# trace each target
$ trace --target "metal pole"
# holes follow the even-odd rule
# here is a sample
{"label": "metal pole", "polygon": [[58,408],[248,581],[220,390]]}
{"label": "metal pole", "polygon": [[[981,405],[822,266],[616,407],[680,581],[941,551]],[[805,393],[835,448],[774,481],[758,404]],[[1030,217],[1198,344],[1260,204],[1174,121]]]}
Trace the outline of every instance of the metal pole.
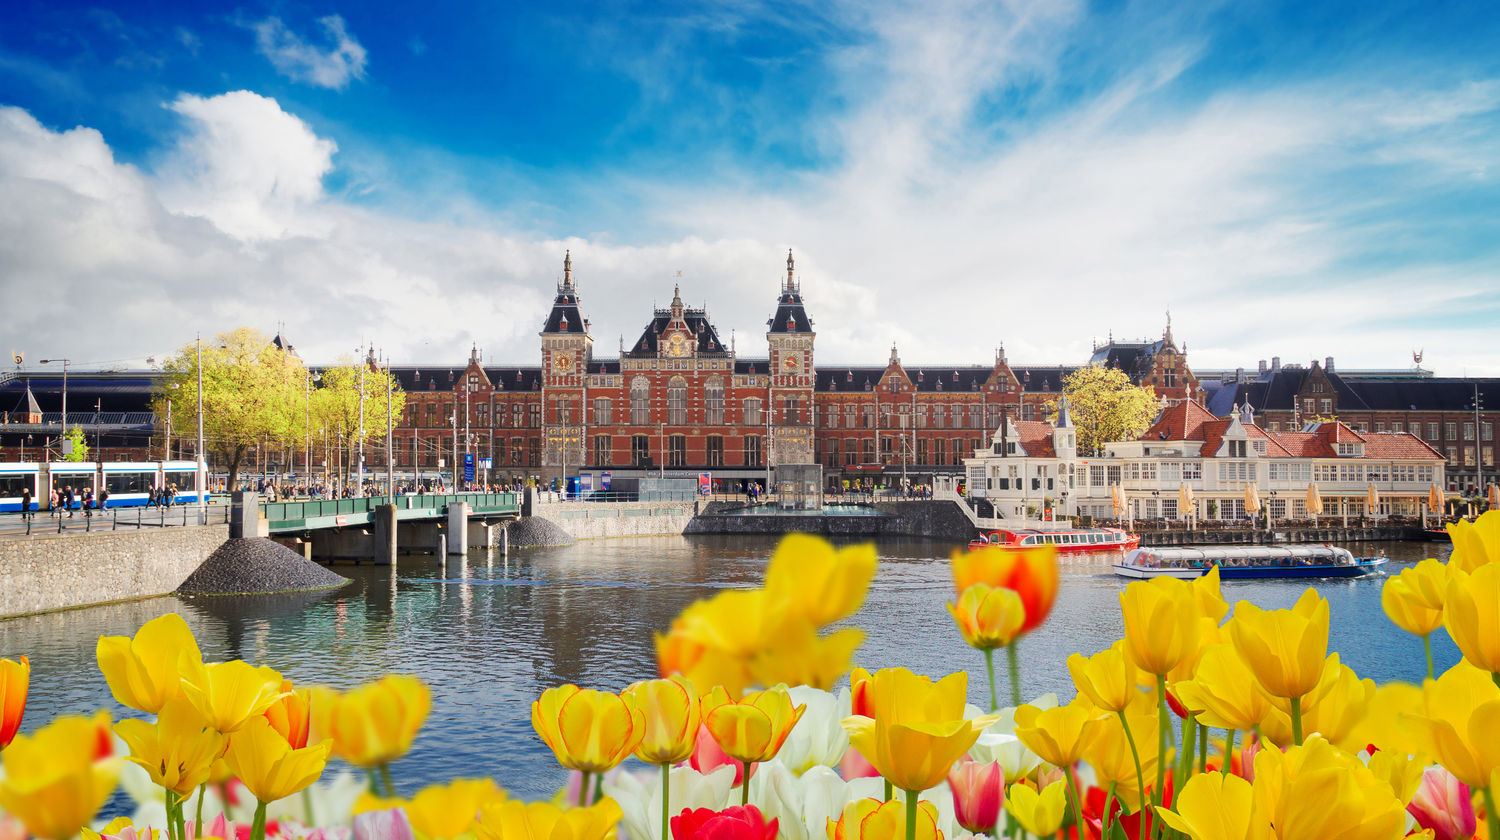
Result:
{"label": "metal pole", "polygon": [[1485,489],[1482,478],[1483,470],[1481,445],[1482,437],[1481,414],[1480,397],[1477,383],[1473,385],[1474,395],[1475,437],[1474,441],[1476,469],[1476,480],[1475,484],[1477,493],[1484,494]]}
{"label": "metal pole", "polygon": [[[464,403],[465,410],[464,437],[464,452],[467,457],[472,455],[472,447],[471,424],[470,417],[471,413],[470,402],[470,392],[468,388],[467,381],[464,385],[465,390],[464,392],[465,396]],[[455,483],[458,483],[457,478]]]}
{"label": "metal pole", "polygon": [[206,515],[206,489],[207,491],[203,409],[203,375],[201,333],[196,337],[197,367],[197,438],[195,477],[195,491],[201,521]]}
{"label": "metal pole", "polygon": [[67,379],[69,359],[62,359],[63,372],[62,395],[62,427],[64,434],[66,434],[67,410]]}
{"label": "metal pole", "polygon": [[310,403],[311,371],[305,371],[305,415],[304,419],[305,433],[304,462],[304,473],[306,477],[306,485],[310,487],[312,480],[310,458]]}
{"label": "metal pole", "polygon": [[[364,389],[365,373],[368,366],[367,359],[362,358],[360,364],[359,395],[359,419],[357,452],[358,456],[356,494],[360,496],[364,495],[364,464],[365,412],[365,393]],[[362,356],[365,352],[362,346],[361,350]]]}
{"label": "metal pole", "polygon": [[393,414],[393,383],[388,358],[386,364],[386,374],[385,387],[387,394],[387,450],[386,454],[387,460],[387,495],[394,500],[395,494],[394,475]]}
{"label": "metal pole", "polygon": [[172,401],[169,396],[167,403],[166,429],[163,461],[171,461],[171,434],[172,412]]}
{"label": "metal pole", "polygon": [[457,400],[455,395],[451,416],[453,437],[452,440],[452,457],[453,461],[452,465],[454,480],[454,484],[451,489],[451,492],[457,492],[459,479],[458,462],[459,453],[458,446]]}

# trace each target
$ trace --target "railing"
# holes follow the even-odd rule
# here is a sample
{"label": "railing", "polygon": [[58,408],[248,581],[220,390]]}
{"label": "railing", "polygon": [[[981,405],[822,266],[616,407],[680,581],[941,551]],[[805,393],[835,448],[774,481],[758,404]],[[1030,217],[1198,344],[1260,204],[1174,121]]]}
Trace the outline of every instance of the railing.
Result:
{"label": "railing", "polygon": [[36,511],[26,514],[11,511],[0,515],[0,537],[107,531],[228,524],[230,517],[230,507],[220,505],[211,505],[201,510],[191,503],[166,507],[109,508],[102,511],[86,508],[74,511]]}
{"label": "railing", "polygon": [[[519,495],[514,493],[464,493],[460,494],[426,494],[389,497],[382,496],[293,502],[270,502],[259,505],[261,514],[272,531],[298,530],[349,525],[366,524],[373,521],[375,510],[384,505],[395,505],[398,519],[431,518],[441,516],[450,504],[461,502],[468,504],[471,514],[515,513],[519,511]],[[412,512],[403,517],[402,511]]]}

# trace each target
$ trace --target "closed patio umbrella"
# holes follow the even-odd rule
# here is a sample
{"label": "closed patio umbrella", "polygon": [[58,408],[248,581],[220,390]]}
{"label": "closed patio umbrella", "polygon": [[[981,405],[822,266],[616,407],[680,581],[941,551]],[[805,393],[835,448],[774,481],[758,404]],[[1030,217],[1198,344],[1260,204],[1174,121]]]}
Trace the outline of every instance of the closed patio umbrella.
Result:
{"label": "closed patio umbrella", "polygon": [[1316,483],[1310,483],[1307,488],[1306,501],[1307,512],[1315,518],[1323,512],[1323,504]]}
{"label": "closed patio umbrella", "polygon": [[1257,513],[1261,510],[1262,506],[1258,491],[1258,482],[1250,482],[1244,489],[1244,506],[1247,513],[1253,514]]}
{"label": "closed patio umbrella", "polygon": [[1179,506],[1179,516],[1190,516],[1193,509],[1194,495],[1192,489],[1183,481],[1179,486],[1178,504]]}
{"label": "closed patio umbrella", "polygon": [[1373,482],[1367,485],[1366,504],[1366,515],[1373,517],[1378,513],[1380,498],[1379,493]]}
{"label": "closed patio umbrella", "polygon": [[1428,508],[1434,515],[1441,516],[1443,512],[1444,502],[1444,498],[1442,493],[1434,482],[1429,488],[1427,503]]}
{"label": "closed patio umbrella", "polygon": [[1125,500],[1122,486],[1118,484],[1110,485],[1112,508],[1115,518],[1119,518],[1124,512],[1125,508]]}
{"label": "closed patio umbrella", "polygon": [[1489,508],[1492,510],[1500,509],[1500,485],[1492,483],[1488,486],[1488,496]]}

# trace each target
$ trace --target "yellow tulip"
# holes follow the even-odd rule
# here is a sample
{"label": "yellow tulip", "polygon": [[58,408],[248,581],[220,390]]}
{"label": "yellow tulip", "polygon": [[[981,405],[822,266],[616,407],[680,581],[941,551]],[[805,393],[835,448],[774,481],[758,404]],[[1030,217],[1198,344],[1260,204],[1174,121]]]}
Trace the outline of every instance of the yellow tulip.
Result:
{"label": "yellow tulip", "polygon": [[1486,564],[1500,563],[1500,511],[1489,511],[1479,516],[1473,523],[1463,520],[1446,525],[1453,545],[1450,564],[1466,572],[1471,572]]}
{"label": "yellow tulip", "polygon": [[1218,566],[1213,566],[1208,572],[1195,579],[1190,583],[1200,615],[1218,624],[1229,611],[1229,605],[1222,595],[1220,573]]}
{"label": "yellow tulip", "polygon": [[407,753],[431,709],[431,694],[427,686],[417,677],[403,675],[388,675],[344,693],[321,687],[311,689],[310,699],[313,739],[332,739],[334,755],[358,767],[373,768],[394,761]]}
{"label": "yellow tulip", "polygon": [[1099,716],[1099,712],[1082,696],[1065,705],[1043,710],[1031,705],[1019,706],[1015,712],[1015,736],[1029,749],[1044,760],[1060,768],[1067,768],[1077,763],[1081,757],[1086,723]]}
{"label": "yellow tulip", "polygon": [[786,685],[778,685],[769,689],[749,693],[734,702],[722,688],[716,688],[703,698],[703,721],[722,751],[731,758],[746,763],[769,761],[778,753],[794,727],[806,710],[806,705],[794,706]]}
{"label": "yellow tulip", "polygon": [[110,753],[109,716],[102,712],[92,718],[70,716],[60,717],[29,735],[19,735],[0,756],[5,772],[0,782],[0,809],[21,821],[29,835],[46,840],[67,840],[76,836],[81,828],[89,824],[116,786],[122,762]]}
{"label": "yellow tulip", "polygon": [[226,736],[210,726],[204,717],[186,699],[178,697],[170,701],[163,707],[154,724],[141,720],[125,720],[115,725],[114,730],[129,747],[130,753],[127,760],[144,768],[155,784],[183,798],[207,780],[214,762],[224,755],[227,745]]}
{"label": "yellow tulip", "polygon": [[29,689],[30,666],[28,657],[22,655],[18,660],[0,659],[0,751],[7,747],[17,734],[24,715]]}
{"label": "yellow tulip", "polygon": [[1367,766],[1375,777],[1387,783],[1396,799],[1404,806],[1410,802],[1419,788],[1427,762],[1423,759],[1386,750],[1379,750],[1370,756]]}
{"label": "yellow tulip", "polygon": [[1378,750],[1407,755],[1419,753],[1419,745],[1413,734],[1413,728],[1405,716],[1423,712],[1423,693],[1420,687],[1408,683],[1391,682],[1377,686],[1364,717],[1349,737],[1353,744],[1375,746]]}
{"label": "yellow tulip", "polygon": [[679,674],[697,685],[721,685],[736,696],[746,690],[751,682],[748,659],[718,648],[711,647],[699,640],[680,618],[675,620],[668,634],[654,634],[658,660],[658,673],[663,677]]}
{"label": "yellow tulip", "polygon": [[1253,803],[1257,818],[1251,828],[1251,837],[1271,836],[1285,840],[1301,840],[1305,838],[1337,838],[1341,840],[1393,840],[1404,835],[1406,814],[1403,803],[1394,796],[1388,783],[1379,779],[1357,758],[1319,737],[1312,735],[1304,745],[1286,750],[1266,749],[1259,752],[1254,763]]}
{"label": "yellow tulip", "polygon": [[[1154,777],[1158,758],[1157,717],[1153,710],[1130,710],[1124,715],[1129,724],[1129,736],[1119,715],[1100,716],[1084,723],[1080,756],[1094,772],[1099,787],[1115,786],[1116,795],[1124,804],[1127,811],[1136,811],[1141,805],[1140,781]],[[1140,757],[1142,775],[1138,778],[1129,737],[1133,738]]]}
{"label": "yellow tulip", "polygon": [[887,781],[904,790],[927,790],[944,780],[950,767],[972,747],[981,732],[998,718],[994,715],[964,720],[968,675],[962,671],[936,681],[903,668],[882,669],[871,675],[858,668],[851,677],[852,715],[841,722],[855,748]]}
{"label": "yellow tulip", "polygon": [[201,663],[201,653],[185,621],[177,613],[168,613],[145,623],[132,639],[121,636],[100,636],[96,648],[97,662],[115,699],[123,705],[153,714],[159,712],[166,702],[181,693],[181,677]]}
{"label": "yellow tulip", "polygon": [[694,685],[683,676],[674,675],[667,678],[636,683],[625,690],[633,698],[636,706],[643,716],[644,734],[635,752],[637,757],[650,764],[675,764],[687,760],[694,750],[701,721],[700,701]]}
{"label": "yellow tulip", "polygon": [[[847,802],[836,821],[830,818],[827,822],[826,835],[830,840],[890,840],[907,837],[906,802],[898,800],[883,802],[876,799],[865,798]],[[920,840],[943,840],[943,835],[937,826],[938,814],[936,806],[930,801],[922,800],[917,803],[917,824],[914,836]]]}
{"label": "yellow tulip", "polygon": [[903,668],[880,669],[873,674],[857,668],[851,675],[851,700],[853,714],[885,720],[895,723],[944,721],[963,718],[967,700],[967,672],[956,672],[936,681]]}
{"label": "yellow tulip", "polygon": [[1166,825],[1194,840],[1249,840],[1269,837],[1270,833],[1263,818],[1253,812],[1253,793],[1251,783],[1238,776],[1207,772],[1190,778],[1176,797],[1173,811],[1160,805],[1156,808]]}
{"label": "yellow tulip", "polygon": [[604,772],[618,765],[636,749],[645,735],[645,718],[631,694],[619,695],[569,684],[548,689],[531,706],[531,721],[534,729],[553,752],[562,766],[588,773]]}
{"label": "yellow tulip", "polygon": [[1480,669],[1493,673],[1500,673],[1500,563],[1491,562],[1478,567],[1471,574],[1454,570],[1446,587],[1445,623],[1449,633],[1467,661]]}
{"label": "yellow tulip", "polygon": [[1066,781],[1055,781],[1039,792],[1024,783],[1012,784],[1007,792],[1005,807],[1027,831],[1039,837],[1051,837],[1060,830],[1064,818],[1066,802]]}
{"label": "yellow tulip", "polygon": [[283,681],[281,675],[269,667],[254,667],[240,660],[191,667],[182,677],[182,694],[213,727],[226,734],[234,733],[251,718],[262,716],[280,696]]}
{"label": "yellow tulip", "polygon": [[1203,651],[1194,678],[1176,683],[1172,688],[1179,701],[1197,717],[1199,723],[1210,727],[1246,731],[1257,727],[1266,715],[1269,705],[1267,698],[1259,689],[1253,674],[1232,644],[1221,643],[1210,646]]}
{"label": "yellow tulip", "polygon": [[330,739],[295,750],[264,716],[256,716],[249,719],[230,736],[226,760],[237,776],[261,803],[269,803],[297,793],[315,782],[323,772],[332,747]]}
{"label": "yellow tulip", "polygon": [[1138,690],[1137,670],[1126,653],[1123,641],[1117,641],[1108,648],[1090,657],[1075,653],[1067,659],[1067,668],[1079,692],[1100,710],[1114,712],[1128,708],[1143,693]]}
{"label": "yellow tulip", "polygon": [[783,538],[772,555],[765,577],[764,587],[772,600],[785,603],[790,614],[806,618],[819,627],[826,626],[854,614],[862,605],[877,567],[877,554],[873,544],[863,544],[837,550],[826,540],[806,534],[792,534]]}
{"label": "yellow tulip", "polygon": [[764,685],[783,683],[790,685],[806,685],[828,691],[851,670],[853,654],[863,642],[865,635],[859,628],[846,628],[821,636],[803,618],[783,624],[766,642],[766,646],[749,661],[749,672],[755,682]]}
{"label": "yellow tulip", "polygon": [[[1372,680],[1361,680],[1353,670],[1340,663],[1339,655],[1335,653],[1327,658],[1318,685],[1302,698],[1303,732],[1320,734],[1323,738],[1341,748],[1354,752],[1367,745],[1354,739],[1374,697],[1376,689]],[[1261,721],[1261,734],[1267,739],[1283,747],[1291,745],[1295,741],[1290,716],[1290,701],[1278,697]]]}
{"label": "yellow tulip", "polygon": [[748,659],[764,648],[767,640],[787,618],[791,603],[783,599],[774,598],[764,589],[726,590],[710,598],[696,602],[683,611],[673,629],[684,637],[708,648],[722,651],[735,658]]}
{"label": "yellow tulip", "polygon": [[1428,559],[1387,579],[1382,589],[1381,602],[1387,617],[1399,627],[1409,633],[1424,638],[1443,623],[1444,590],[1448,577],[1447,569],[1438,560]]}
{"label": "yellow tulip", "polygon": [[265,715],[275,728],[296,749],[307,745],[310,734],[311,721],[310,694],[309,689],[296,689],[291,681],[284,680],[280,690],[280,696],[265,710]]}
{"label": "yellow tulip", "polygon": [[565,810],[546,802],[525,803],[513,800],[490,804],[482,808],[474,830],[479,840],[613,840],[623,812],[613,799],[605,798],[590,806]]}
{"label": "yellow tulip", "polygon": [[1230,637],[1236,650],[1268,695],[1284,698],[1298,698],[1312,691],[1320,681],[1327,652],[1329,617],[1329,605],[1310,587],[1290,610],[1266,611],[1243,600],[1235,606],[1235,615],[1228,625]]}
{"label": "yellow tulip", "polygon": [[1434,680],[1427,681],[1423,688],[1423,707],[1419,714],[1407,717],[1421,751],[1434,759],[1462,782],[1477,790],[1489,787],[1493,774],[1500,770],[1500,689],[1490,675],[1463,661]]}
{"label": "yellow tulip", "polygon": [[1129,584],[1120,595],[1124,620],[1126,650],[1132,661],[1139,669],[1153,675],[1165,676],[1187,658],[1196,655],[1200,630],[1200,614],[1192,586],[1176,578],[1161,577]]}
{"label": "yellow tulip", "polygon": [[355,802],[353,815],[372,811],[402,807],[418,836],[434,840],[460,837],[473,831],[479,818],[479,811],[487,805],[508,801],[508,794],[490,778],[474,779],[455,779],[446,784],[432,785],[421,790],[409,800],[376,797],[366,792]]}
{"label": "yellow tulip", "polygon": [[1010,644],[1017,636],[1025,622],[1025,608],[1018,593],[1008,588],[994,587],[982,582],[971,585],[962,592],[956,603],[946,604],[967,644],[980,650],[990,650]]}

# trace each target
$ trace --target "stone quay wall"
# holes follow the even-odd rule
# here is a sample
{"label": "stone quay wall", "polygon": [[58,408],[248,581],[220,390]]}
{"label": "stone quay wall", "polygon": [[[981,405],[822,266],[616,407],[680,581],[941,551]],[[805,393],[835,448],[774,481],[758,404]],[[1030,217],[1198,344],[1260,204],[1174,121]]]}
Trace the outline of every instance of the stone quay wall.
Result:
{"label": "stone quay wall", "polygon": [[1142,533],[1142,545],[1156,547],[1222,545],[1264,545],[1280,543],[1333,543],[1404,540],[1422,540],[1425,536],[1421,529],[1404,526],[1324,526],[1286,529],[1228,529],[1149,531]]}
{"label": "stone quay wall", "polygon": [[740,505],[721,502],[710,502],[688,527],[687,534],[776,535],[797,532],[851,537],[908,536],[967,542],[976,531],[973,525],[956,503],[945,500],[880,501],[873,505],[880,515],[826,515],[772,514],[736,515],[731,511]]}
{"label": "stone quay wall", "polygon": [[535,515],[551,520],[578,540],[631,537],[679,535],[684,533],[694,518],[697,506],[692,502],[613,502],[607,503],[569,502],[539,504],[535,510]]}
{"label": "stone quay wall", "polygon": [[229,537],[227,524],[15,538],[0,541],[0,618],[92,605],[141,599],[172,593]]}

